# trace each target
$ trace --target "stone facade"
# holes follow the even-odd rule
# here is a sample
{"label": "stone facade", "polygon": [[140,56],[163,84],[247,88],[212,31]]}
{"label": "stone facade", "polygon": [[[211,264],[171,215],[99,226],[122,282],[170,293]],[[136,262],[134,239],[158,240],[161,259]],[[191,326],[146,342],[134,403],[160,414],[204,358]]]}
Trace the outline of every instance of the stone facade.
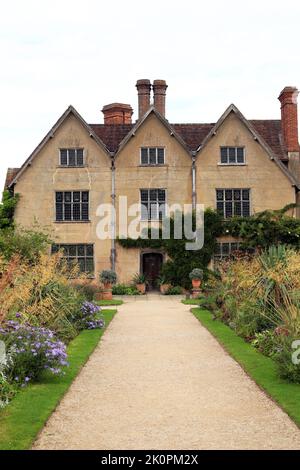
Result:
{"label": "stone facade", "polygon": [[[139,120],[131,124],[132,107],[118,103],[103,107],[106,124],[88,125],[72,106],[68,109],[20,169],[9,169],[6,186],[21,196],[15,214],[16,223],[29,228],[37,221],[40,227],[47,227],[57,244],[90,244],[94,246],[94,275],[97,280],[99,272],[114,265],[120,282],[130,282],[133,275],[143,269],[143,251],[136,249],[126,250],[110,239],[102,240],[97,236],[97,225],[100,219],[97,209],[100,205],[115,202],[117,216],[114,230],[117,235],[123,233],[126,227],[118,218],[119,196],[126,196],[128,206],[140,203],[140,189],[158,188],[166,190],[167,205],[200,203],[207,207],[216,208],[216,189],[250,188],[251,214],[268,209],[278,209],[287,204],[299,202],[299,145],[295,144],[295,118],[297,111],[296,93],[294,88],[289,87],[280,94],[288,104],[283,106],[282,123],[278,121],[247,121],[232,104],[216,124],[170,124],[165,117],[165,96],[167,85],[162,79],[154,82],[155,106],[151,106],[149,100],[151,85],[149,80],[139,80],[137,84],[139,100]],[[55,211],[55,193],[61,191],[89,191],[89,221],[57,221]],[[65,167],[60,165],[59,149],[84,148],[84,165],[79,167]],[[245,149],[245,164],[222,165],[220,161],[220,147],[240,147]],[[147,166],[141,164],[141,151],[143,147],[164,148],[165,159],[163,164]],[[293,102],[289,98],[289,91],[293,89]],[[283,139],[292,139],[291,145]]]}

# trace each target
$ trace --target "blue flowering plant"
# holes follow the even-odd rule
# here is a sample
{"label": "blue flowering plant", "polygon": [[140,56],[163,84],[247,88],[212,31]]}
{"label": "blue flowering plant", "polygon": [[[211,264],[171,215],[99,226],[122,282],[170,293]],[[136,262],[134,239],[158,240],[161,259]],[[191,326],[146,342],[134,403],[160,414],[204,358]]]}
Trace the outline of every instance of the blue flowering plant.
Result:
{"label": "blue flowering plant", "polygon": [[76,319],[76,327],[78,330],[89,329],[89,330],[93,329],[102,328],[106,325],[103,317],[101,314],[101,307],[92,302],[86,301],[82,304],[80,312]]}
{"label": "blue flowering plant", "polygon": [[6,344],[6,348],[10,351],[12,359],[5,371],[6,380],[19,386],[24,386],[39,377],[44,370],[48,371],[54,375],[60,375],[64,373],[64,367],[68,366],[66,348],[65,344],[56,338],[55,334],[50,330],[46,328],[32,326],[26,323],[22,324],[14,320],[8,320],[0,327],[0,339]]}

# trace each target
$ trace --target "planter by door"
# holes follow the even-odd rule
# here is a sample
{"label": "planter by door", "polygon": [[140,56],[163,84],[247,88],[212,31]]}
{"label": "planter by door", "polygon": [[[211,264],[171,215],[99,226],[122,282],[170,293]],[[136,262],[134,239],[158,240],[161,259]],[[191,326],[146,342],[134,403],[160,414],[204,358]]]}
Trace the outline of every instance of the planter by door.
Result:
{"label": "planter by door", "polygon": [[201,280],[199,279],[192,279],[192,282],[193,288],[199,288],[201,285]]}
{"label": "planter by door", "polygon": [[163,255],[160,253],[144,253],[142,256],[142,272],[146,275],[148,284],[150,289],[158,288],[157,287],[156,282],[161,270],[162,265],[163,261]]}

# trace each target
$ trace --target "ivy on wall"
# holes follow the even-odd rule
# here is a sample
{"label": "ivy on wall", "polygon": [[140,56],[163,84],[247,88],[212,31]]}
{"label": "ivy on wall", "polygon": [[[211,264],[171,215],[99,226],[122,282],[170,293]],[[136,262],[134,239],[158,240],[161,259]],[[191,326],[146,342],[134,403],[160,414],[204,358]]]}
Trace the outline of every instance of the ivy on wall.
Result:
{"label": "ivy on wall", "polygon": [[2,203],[0,205],[0,229],[7,228],[13,225],[13,217],[16,205],[19,199],[19,194],[13,195],[9,192],[11,191],[5,190],[3,193],[2,199]]}
{"label": "ivy on wall", "polygon": [[[200,268],[204,270],[205,275],[207,275],[207,267],[215,251],[218,236],[225,235],[243,239],[242,247],[246,249],[265,248],[272,245],[282,244],[291,245],[300,249],[300,220],[285,214],[290,210],[298,206],[291,204],[282,209],[273,211],[265,211],[249,217],[235,217],[231,219],[223,220],[221,216],[215,211],[211,209],[206,209],[204,216],[204,245],[202,249],[197,251],[187,251],[185,245],[188,239],[184,238],[179,240],[174,238],[174,220],[170,219],[171,234],[171,238],[167,240],[162,239],[161,229],[158,233],[158,239],[151,239],[150,229],[148,234],[148,238],[129,239],[118,239],[118,243],[125,248],[147,248],[164,250],[170,258],[163,266],[161,274],[165,276],[168,281],[175,285],[180,285],[184,287],[190,287],[189,272],[194,268]],[[195,225],[195,218],[193,215],[193,222]]]}

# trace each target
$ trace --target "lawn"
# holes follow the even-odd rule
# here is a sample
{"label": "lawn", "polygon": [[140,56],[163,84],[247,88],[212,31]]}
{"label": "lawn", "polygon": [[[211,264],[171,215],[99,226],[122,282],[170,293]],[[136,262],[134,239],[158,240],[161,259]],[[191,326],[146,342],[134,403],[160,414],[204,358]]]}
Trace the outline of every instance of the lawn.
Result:
{"label": "lawn", "polygon": [[186,305],[199,305],[200,301],[199,299],[182,299],[181,302]]}
{"label": "lawn", "polygon": [[294,421],[300,428],[300,385],[286,382],[278,377],[277,368],[273,360],[265,356],[258,351],[250,344],[246,342],[240,337],[230,328],[219,320],[213,320],[212,315],[209,311],[197,308],[191,310],[195,316],[210,332],[219,342],[230,355],[240,364],[245,371],[273,400],[277,402]]}
{"label": "lawn", "polygon": [[[70,365],[66,370],[66,374],[61,377],[56,377],[45,375],[41,381],[26,388],[18,392],[16,396],[9,405],[0,412],[0,450],[25,450],[30,448],[37,435],[66,392],[73,381],[97,345],[105,329],[98,329],[94,330],[84,330],[68,345],[68,360]],[[106,323],[106,328],[116,312],[116,310],[111,309],[109,310],[102,310]]]}
{"label": "lawn", "polygon": [[96,304],[100,306],[118,306],[123,304],[123,300],[115,299],[111,299],[113,300],[103,300],[95,301]]}

